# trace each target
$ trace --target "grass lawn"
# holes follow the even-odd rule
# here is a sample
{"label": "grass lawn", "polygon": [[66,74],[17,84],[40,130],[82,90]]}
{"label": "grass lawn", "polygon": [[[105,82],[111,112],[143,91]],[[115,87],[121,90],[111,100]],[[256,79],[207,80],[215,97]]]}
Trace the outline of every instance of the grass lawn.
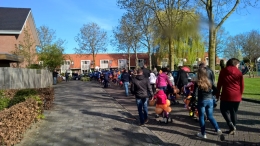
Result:
{"label": "grass lawn", "polygon": [[[248,77],[246,74],[244,77],[244,87],[245,85],[244,91],[243,98],[247,98],[252,99],[260,100],[260,79],[259,77],[255,78],[248,78]],[[218,76],[216,74],[216,81],[218,80]]]}

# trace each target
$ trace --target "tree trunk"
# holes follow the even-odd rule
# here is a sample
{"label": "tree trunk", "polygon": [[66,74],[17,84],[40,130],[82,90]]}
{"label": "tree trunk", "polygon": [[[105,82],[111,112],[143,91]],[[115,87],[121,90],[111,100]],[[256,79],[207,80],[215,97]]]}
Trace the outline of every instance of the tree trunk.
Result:
{"label": "tree trunk", "polygon": [[92,53],[93,61],[93,67],[95,71],[95,53]]}
{"label": "tree trunk", "polygon": [[170,70],[173,71],[174,69],[174,56],[173,58],[174,54],[174,51],[172,45],[172,41],[170,37],[169,39],[169,60]]}
{"label": "tree trunk", "polygon": [[135,48],[136,61],[136,68],[137,70],[139,66],[138,65],[138,58],[136,49]]}
{"label": "tree trunk", "polygon": [[128,70],[130,70],[130,58],[131,60],[130,55],[130,48],[128,48]]}
{"label": "tree trunk", "polygon": [[209,36],[209,47],[208,56],[209,62],[209,66],[215,74],[215,70],[216,50],[215,51],[216,47],[215,49],[216,44],[215,46],[216,42],[216,31],[214,27],[214,25],[210,25]]}
{"label": "tree trunk", "polygon": [[149,69],[152,70],[152,62],[151,51],[150,46],[148,46],[148,50],[149,60]]}

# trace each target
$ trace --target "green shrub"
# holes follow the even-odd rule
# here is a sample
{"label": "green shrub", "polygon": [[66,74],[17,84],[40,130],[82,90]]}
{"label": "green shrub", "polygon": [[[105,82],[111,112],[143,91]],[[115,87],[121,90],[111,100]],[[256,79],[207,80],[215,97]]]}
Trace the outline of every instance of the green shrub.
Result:
{"label": "green shrub", "polygon": [[13,98],[11,99],[9,103],[9,107],[10,107],[16,104],[23,102],[27,99],[31,97],[35,97],[33,96],[38,94],[36,90],[32,89],[23,89],[18,91],[17,91]]}
{"label": "green shrub", "polygon": [[4,97],[0,97],[0,111],[4,109],[4,108],[8,108],[10,100],[9,98]]}
{"label": "green shrub", "polygon": [[90,81],[90,77],[81,77],[81,81]]}
{"label": "green shrub", "polygon": [[18,91],[17,91],[15,95],[13,96],[26,96],[37,95],[38,94],[36,90],[34,89],[23,89]]}

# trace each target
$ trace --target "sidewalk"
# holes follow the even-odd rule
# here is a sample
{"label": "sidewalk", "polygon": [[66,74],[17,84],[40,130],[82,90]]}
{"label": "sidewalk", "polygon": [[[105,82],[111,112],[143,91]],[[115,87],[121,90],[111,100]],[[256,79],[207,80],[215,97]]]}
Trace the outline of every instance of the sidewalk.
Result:
{"label": "sidewalk", "polygon": [[22,141],[16,146],[93,146],[101,145],[99,146],[142,146],[169,145],[163,142],[151,132],[148,128],[137,126],[137,122],[134,117],[103,90],[100,85],[94,82],[71,81],[69,82],[63,82],[55,86],[55,99],[54,106],[50,111],[44,111],[45,119],[40,122],[33,125],[32,128],[27,131]]}
{"label": "sidewalk", "polygon": [[[154,111],[154,107],[149,107],[149,115],[150,119],[148,124],[145,126],[150,130],[164,142],[169,144],[186,145],[184,146],[196,145],[200,146],[203,145],[207,146],[216,145],[260,145],[260,114],[259,110],[260,104],[249,102],[243,101],[240,105],[238,114],[238,118],[237,131],[236,135],[225,135],[226,140],[222,142],[216,134],[213,129],[213,128],[209,122],[206,122],[207,139],[201,139],[196,137],[196,133],[200,131],[199,123],[190,118],[186,109],[185,109],[183,104],[177,105],[172,105],[172,110],[171,114],[173,119],[173,123],[165,124],[159,124],[155,118]],[[105,89],[108,94],[116,99],[116,101],[124,107],[137,119],[138,119],[137,107],[136,106],[134,96],[125,97],[123,88],[121,88],[112,84],[110,88]],[[220,112],[219,106],[215,109],[214,116],[223,132],[228,128]],[[184,103],[181,100],[180,103]]]}

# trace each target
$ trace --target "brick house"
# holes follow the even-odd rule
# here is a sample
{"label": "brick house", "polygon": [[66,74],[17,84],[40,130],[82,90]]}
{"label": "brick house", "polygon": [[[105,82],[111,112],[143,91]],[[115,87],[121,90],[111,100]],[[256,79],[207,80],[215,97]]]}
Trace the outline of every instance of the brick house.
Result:
{"label": "brick house", "polygon": [[[93,69],[97,67],[101,69],[117,69],[128,68],[129,63],[128,58],[128,54],[120,53],[109,53],[107,54],[97,54],[95,60],[95,65],[94,67],[92,61],[93,63],[92,55],[84,54],[86,55],[70,54],[66,54],[66,60],[64,60],[64,64],[62,65],[61,66],[60,71],[61,73],[65,73],[66,71],[73,72],[82,73],[90,69]],[[143,67],[144,64],[148,64],[149,60],[149,57],[147,53],[139,53],[137,54],[138,62],[138,66]],[[136,60],[135,54],[130,54],[130,68],[135,68],[136,64],[135,62]]]}
{"label": "brick house", "polygon": [[[39,40],[36,27],[32,13],[31,9],[29,8],[12,8],[0,7],[0,51],[2,55],[5,54],[9,56],[15,56],[13,55],[12,55],[16,49],[22,49],[21,46],[21,41],[22,43],[24,41],[25,31],[25,28],[30,36],[31,36],[32,40],[30,41],[34,42],[32,53],[36,53],[36,46],[39,45]],[[21,67],[25,67],[27,65],[25,62],[21,62],[25,59],[19,59],[15,62],[19,62]],[[35,61],[32,63],[36,63],[36,56],[33,57],[35,57]]]}

